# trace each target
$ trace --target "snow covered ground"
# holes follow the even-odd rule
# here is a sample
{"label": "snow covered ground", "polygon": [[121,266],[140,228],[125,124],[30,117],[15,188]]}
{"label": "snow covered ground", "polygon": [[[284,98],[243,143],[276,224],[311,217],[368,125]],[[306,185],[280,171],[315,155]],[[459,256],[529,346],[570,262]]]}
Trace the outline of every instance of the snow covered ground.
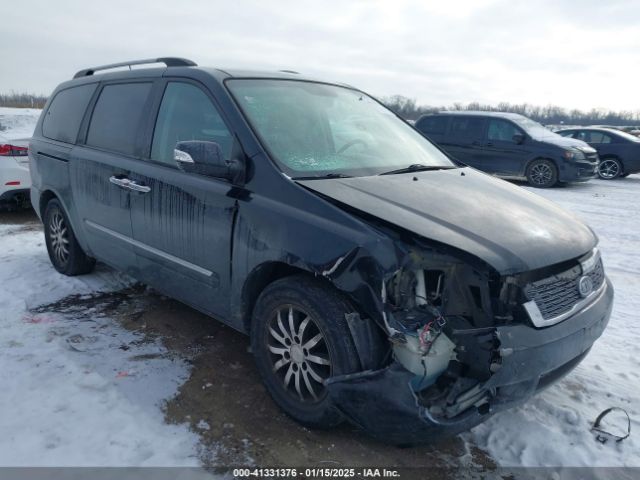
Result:
{"label": "snow covered ground", "polygon": [[[584,361],[564,379],[539,395],[520,408],[498,414],[487,422],[475,428],[466,438],[489,452],[496,462],[504,466],[640,466],[640,356],[638,350],[640,343],[640,191],[640,175],[632,175],[625,179],[614,181],[593,180],[587,183],[546,190],[531,189],[536,193],[556,202],[588,223],[600,237],[600,246],[606,271],[615,288],[614,310],[608,327]],[[611,442],[600,445],[589,431],[592,423],[600,412],[611,405],[626,409],[632,420],[631,437],[619,444]],[[618,416],[614,425],[621,425],[623,419]]]}
{"label": "snow covered ground", "polygon": [[54,270],[48,260],[41,230],[0,224],[1,253],[0,258],[0,382],[2,389],[0,401],[0,466],[198,466],[197,437],[184,426],[166,424],[160,407],[163,400],[172,396],[188,376],[189,370],[181,360],[168,357],[162,345],[126,330],[104,314],[87,311],[74,315],[29,312],[32,308],[58,300],[72,294],[88,294],[118,290],[130,284],[131,280],[103,266],[91,275],[74,278],[63,277]]}
{"label": "snow covered ground", "polygon": [[0,107],[0,137],[7,139],[21,139],[31,137],[41,111],[40,109],[31,109]]}
{"label": "snow covered ground", "polygon": [[[70,278],[57,274],[48,261],[41,230],[31,225],[0,225],[0,386],[0,466],[125,466],[200,465],[199,438],[184,425],[167,425],[161,407],[190,374],[185,361],[170,356],[162,344],[125,329],[100,310],[78,309],[75,314],[38,313],[38,307],[75,294],[86,295],[117,291],[131,285],[132,280],[100,265],[92,275]],[[616,290],[615,308],[608,328],[584,362],[567,377],[520,408],[504,412],[464,435],[465,441],[488,451],[498,464],[505,466],[640,466],[640,441],[638,437],[640,412],[640,324],[640,209],[637,204],[640,191],[640,174],[612,182],[598,181],[547,190],[533,190],[577,214],[597,232],[607,272]],[[588,429],[598,413],[611,405],[627,409],[633,421],[631,438],[621,443],[597,443]],[[30,136],[40,111],[0,108],[0,135],[10,139]]]}
{"label": "snow covered ground", "polygon": [[[130,285],[131,280],[103,266],[89,276],[67,278],[55,273],[47,257],[41,231],[22,226],[0,224],[0,286],[0,380],[5,394],[0,397],[0,465],[198,465],[198,438],[184,426],[166,424],[160,406],[188,376],[188,367],[179,359],[171,358],[159,342],[139,342],[138,336],[103,314],[80,310],[77,315],[32,313],[36,307],[71,295],[115,291]],[[537,192],[571,210],[590,224],[598,234],[606,268],[617,292],[612,322],[584,362],[570,375],[518,409],[502,412],[464,436],[466,441],[487,450],[497,463],[504,466],[640,466],[640,442],[637,435],[640,411],[640,356],[636,355],[640,339],[639,315],[640,267],[640,209],[634,207],[640,187],[640,175],[613,182],[598,181]],[[588,429],[599,412],[610,406],[624,407],[633,419],[632,436],[622,443],[599,444]]]}

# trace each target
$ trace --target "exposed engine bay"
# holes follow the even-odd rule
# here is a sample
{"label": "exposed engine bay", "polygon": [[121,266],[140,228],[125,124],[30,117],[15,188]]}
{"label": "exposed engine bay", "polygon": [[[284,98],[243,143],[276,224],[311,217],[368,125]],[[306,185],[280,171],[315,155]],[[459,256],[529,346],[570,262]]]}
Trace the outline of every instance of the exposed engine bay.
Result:
{"label": "exposed engine bay", "polygon": [[[434,252],[413,250],[409,254],[407,266],[397,272],[385,285],[383,293],[387,307],[385,317],[392,334],[390,338],[395,359],[414,375],[411,385],[420,402],[432,415],[452,418],[472,406],[479,408],[488,402],[488,393],[477,387],[501,367],[500,343],[496,335],[494,313],[501,294],[498,288],[490,289],[491,285],[497,285],[497,279],[491,279],[488,271],[482,272],[455,258]],[[499,319],[506,321],[513,319],[502,310]]]}
{"label": "exposed engine bay", "polygon": [[[480,416],[490,411],[490,401],[497,396],[500,387],[506,392],[502,379],[492,379],[502,367],[504,359],[514,354],[514,345],[503,341],[500,329],[507,326],[534,327],[525,307],[531,285],[564,278],[577,268],[578,274],[587,273],[599,259],[597,250],[577,261],[569,262],[520,275],[499,276],[489,266],[484,267],[478,262],[474,266],[451,255],[441,253],[426,247],[409,249],[403,267],[395,272],[383,285],[381,294],[384,306],[383,316],[394,360],[412,374],[408,385],[417,403],[433,420],[450,421],[473,407]],[[539,387],[537,376],[534,383],[525,388],[534,389]]]}

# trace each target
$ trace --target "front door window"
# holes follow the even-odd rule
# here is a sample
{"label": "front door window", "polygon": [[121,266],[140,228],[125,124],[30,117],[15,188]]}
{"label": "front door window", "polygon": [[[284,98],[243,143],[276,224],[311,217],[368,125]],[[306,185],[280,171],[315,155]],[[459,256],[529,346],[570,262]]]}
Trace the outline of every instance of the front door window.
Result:
{"label": "front door window", "polygon": [[230,159],[233,145],[233,138],[213,103],[201,89],[188,83],[170,82],[165,90],[155,127],[150,159],[175,166],[173,152],[177,142],[195,140],[215,142],[219,145],[226,159]]}

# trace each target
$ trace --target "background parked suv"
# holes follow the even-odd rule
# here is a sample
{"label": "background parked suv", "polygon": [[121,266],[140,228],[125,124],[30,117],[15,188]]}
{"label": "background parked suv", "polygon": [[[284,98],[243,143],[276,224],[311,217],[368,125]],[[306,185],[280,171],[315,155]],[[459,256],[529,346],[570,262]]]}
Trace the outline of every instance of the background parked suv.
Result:
{"label": "background parked suv", "polygon": [[640,138],[619,130],[606,128],[592,128],[579,128],[562,130],[557,132],[561,136],[574,138],[585,142],[597,150],[601,160],[598,170],[599,176],[606,180],[614,179],[620,177],[625,177],[631,174],[640,172]]}
{"label": "background parked suv", "polygon": [[422,116],[416,123],[416,128],[446,151],[450,155],[461,162],[486,172],[509,178],[524,178],[534,187],[550,187],[559,182],[585,181],[595,177],[598,159],[596,151],[582,141],[563,138],[524,116],[516,114],[496,112],[442,112],[438,114]]}

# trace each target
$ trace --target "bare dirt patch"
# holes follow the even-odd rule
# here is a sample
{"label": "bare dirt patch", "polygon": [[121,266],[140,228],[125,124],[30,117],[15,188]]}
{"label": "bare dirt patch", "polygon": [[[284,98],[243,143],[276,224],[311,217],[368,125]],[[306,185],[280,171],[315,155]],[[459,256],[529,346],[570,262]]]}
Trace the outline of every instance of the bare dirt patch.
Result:
{"label": "bare dirt patch", "polygon": [[[430,478],[452,478],[461,467],[479,472],[492,471],[496,466],[485,453],[455,437],[434,445],[400,449],[373,440],[347,423],[331,431],[313,431],[305,428],[290,419],[277,408],[263,386],[254,365],[247,337],[224,325],[178,302],[159,295],[141,285],[137,285],[118,292],[86,296],[72,296],[55,303],[34,309],[38,313],[53,311],[78,317],[102,314],[114,318],[127,329],[143,333],[148,340],[160,338],[171,355],[176,355],[192,364],[191,376],[180,388],[178,394],[165,404],[166,421],[172,423],[188,423],[202,440],[202,460],[207,467],[217,471],[227,471],[230,467],[251,465],[289,467],[391,466],[396,467],[421,467],[430,469]],[[416,478],[423,477],[424,469],[414,470]]]}

